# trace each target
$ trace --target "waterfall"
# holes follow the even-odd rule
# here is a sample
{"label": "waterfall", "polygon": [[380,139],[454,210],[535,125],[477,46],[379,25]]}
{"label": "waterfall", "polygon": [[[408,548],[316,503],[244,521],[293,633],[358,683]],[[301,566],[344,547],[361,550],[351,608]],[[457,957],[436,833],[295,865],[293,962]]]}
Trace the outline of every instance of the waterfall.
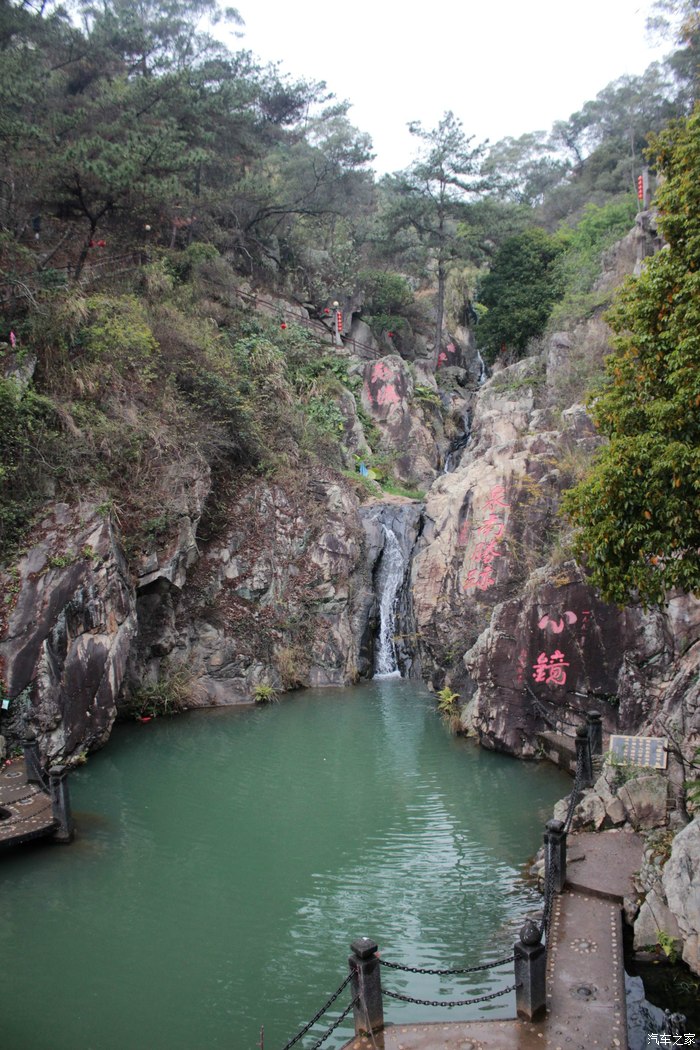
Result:
{"label": "waterfall", "polygon": [[380,626],[375,651],[375,678],[400,677],[393,638],[395,627],[397,602],[406,567],[406,560],[396,535],[385,525],[381,523],[384,536],[384,546],[377,573],[375,586],[378,597]]}
{"label": "waterfall", "polygon": [[360,508],[360,515],[365,532],[367,564],[371,580],[371,592],[367,588],[358,662],[359,673],[364,677],[387,678],[420,677],[420,663],[417,650],[411,591],[409,585],[411,559],[423,526],[423,505],[414,500],[386,503],[373,503]]}
{"label": "waterfall", "polygon": [[464,414],[462,422],[463,433],[452,442],[445,458],[443,473],[448,474],[455,470],[461,458],[461,454],[469,442],[471,426],[471,413],[468,409]]}

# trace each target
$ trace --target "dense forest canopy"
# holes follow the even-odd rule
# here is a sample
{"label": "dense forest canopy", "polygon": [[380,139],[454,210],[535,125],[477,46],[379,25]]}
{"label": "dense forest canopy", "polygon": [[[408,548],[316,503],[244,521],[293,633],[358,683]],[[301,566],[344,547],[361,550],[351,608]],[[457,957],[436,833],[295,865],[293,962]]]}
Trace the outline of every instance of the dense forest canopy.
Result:
{"label": "dense forest canopy", "polygon": [[[415,125],[416,161],[404,171],[375,179],[370,138],[351,124],[349,103],[335,99],[323,83],[294,79],[245,50],[230,50],[211,35],[218,19],[241,25],[240,12],[208,0],[74,0],[66,6],[46,0],[0,0],[0,137],[5,163],[0,176],[0,283],[7,353],[31,353],[37,361],[33,379],[24,386],[0,378],[4,425],[0,441],[0,545],[15,543],[35,508],[48,497],[92,485],[151,522],[152,481],[165,443],[178,443],[223,471],[232,463],[270,470],[300,455],[312,456],[338,442],[339,417],[322,392],[349,381],[333,363],[318,369],[303,338],[282,356],[276,331],[231,312],[217,319],[215,306],[221,285],[234,276],[295,299],[317,317],[341,294],[357,297],[377,336],[399,338],[417,292],[430,295],[436,359],[444,324],[472,326],[486,361],[513,361],[550,325],[578,319],[605,306],[595,288],[599,253],[630,227],[638,204],[635,189],[650,137],[661,133],[670,120],[688,119],[697,93],[700,5],[694,0],[657,0],[656,27],[674,42],[671,55],[639,76],[623,76],[554,127],[487,145],[476,142],[449,109],[434,130]],[[140,420],[125,422],[125,389],[144,405]],[[142,480],[127,493],[119,486],[120,471]],[[108,291],[96,283],[101,269],[111,277]]]}
{"label": "dense forest canopy", "polygon": [[[6,267],[29,249],[24,268],[42,271],[59,262],[80,275],[92,240],[111,238],[110,247],[142,244],[147,226],[150,243],[176,246],[206,240],[252,271],[273,269],[311,294],[320,275],[311,258],[321,250],[328,288],[342,284],[348,264],[391,261],[419,277],[439,275],[451,261],[487,265],[506,236],[537,225],[552,233],[564,222],[573,224],[589,202],[602,206],[615,197],[632,194],[648,133],[659,131],[669,119],[689,111],[696,79],[693,5],[661,2],[658,9],[680,44],[666,63],[652,65],[641,77],[624,76],[553,128],[498,142],[487,150],[477,145],[449,112],[435,130],[412,127],[422,148],[410,169],[375,183],[371,170],[371,141],[348,120],[349,104],[336,102],[323,84],[290,80],[278,67],[262,65],[246,50],[233,52],[204,31],[221,18],[241,22],[235,9],[219,10],[214,0],[113,0],[100,4],[74,0],[69,6],[3,1],[0,7],[2,110],[0,133],[7,166],[3,174],[0,216]],[[426,226],[425,210],[436,199],[437,211]],[[454,236],[458,224],[476,235]]]}

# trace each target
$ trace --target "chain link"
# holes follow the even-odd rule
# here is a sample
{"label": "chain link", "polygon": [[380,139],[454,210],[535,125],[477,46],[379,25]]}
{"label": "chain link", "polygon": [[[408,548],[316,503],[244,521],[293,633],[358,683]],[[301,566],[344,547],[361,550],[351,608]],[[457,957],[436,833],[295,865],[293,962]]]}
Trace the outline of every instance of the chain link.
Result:
{"label": "chain link", "polygon": [[379,958],[380,965],[393,969],[416,974],[443,976],[457,975],[469,973],[473,973],[493,968],[510,963],[514,961],[514,954],[492,962],[465,968],[447,969],[432,969],[416,967],[412,967],[392,962]]}
{"label": "chain link", "polygon": [[340,1025],[359,1002],[359,996],[354,999],[351,1002],[338,1018],[326,1031],[320,1038],[309,1050],[318,1050],[329,1037]]}
{"label": "chain link", "polygon": [[581,785],[583,777],[584,755],[583,747],[578,750],[577,761],[574,783],[569,802],[566,818],[564,824],[564,832],[568,834],[570,830],[573,818],[574,811],[578,803],[581,792]]}
{"label": "chain link", "polygon": [[544,903],[541,930],[541,935],[547,936],[548,933],[554,894],[554,878],[552,860],[552,842],[548,839],[545,844],[545,870]]}
{"label": "chain link", "polygon": [[31,799],[33,799],[45,793],[36,790],[32,791],[28,794],[16,799],[8,799],[4,806],[10,806],[22,803]]}
{"label": "chain link", "polygon": [[383,994],[391,998],[406,1002],[413,1004],[437,1007],[443,1007],[447,1008],[471,1005],[476,1003],[488,1001],[507,994],[515,990],[517,986],[512,985],[496,992],[463,1000],[446,1001],[438,1000],[425,1000],[407,996],[384,989]]}
{"label": "chain link", "polygon": [[48,810],[52,809],[52,804],[49,802],[41,808],[25,816],[17,816],[3,820],[1,827],[2,826],[9,826],[33,820]]}
{"label": "chain link", "polygon": [[353,976],[351,972],[345,979],[336,991],[310,1021],[289,1041],[285,1045],[281,1050],[289,1050],[312,1028],[335,1001],[350,982]]}
{"label": "chain link", "polygon": [[[549,724],[552,728],[556,729],[557,725],[563,725],[576,729],[582,724],[581,722],[575,723],[556,715],[552,717],[542,705],[540,700],[527,685],[526,690],[529,694],[531,698],[533,707],[543,720]],[[569,737],[575,737],[575,734],[565,733],[560,734]]]}

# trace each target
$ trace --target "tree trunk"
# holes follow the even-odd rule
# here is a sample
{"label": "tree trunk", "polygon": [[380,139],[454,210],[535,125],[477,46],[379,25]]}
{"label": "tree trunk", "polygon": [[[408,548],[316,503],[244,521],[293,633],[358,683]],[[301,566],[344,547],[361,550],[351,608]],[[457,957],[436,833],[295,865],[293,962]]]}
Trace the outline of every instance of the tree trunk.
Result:
{"label": "tree trunk", "polygon": [[97,221],[90,219],[90,230],[77,262],[73,277],[76,282],[80,279],[87,257],[97,229]]}
{"label": "tree trunk", "polygon": [[435,369],[437,370],[441,347],[444,310],[446,275],[444,263],[441,258],[438,261],[438,282],[436,316],[435,357]]}
{"label": "tree trunk", "polygon": [[446,217],[444,204],[445,188],[443,184],[440,191],[440,206],[438,212],[437,270],[438,286],[437,292],[436,321],[435,356],[435,370],[437,370],[441,347],[444,309],[446,277],[445,256],[446,252],[445,237],[445,221]]}

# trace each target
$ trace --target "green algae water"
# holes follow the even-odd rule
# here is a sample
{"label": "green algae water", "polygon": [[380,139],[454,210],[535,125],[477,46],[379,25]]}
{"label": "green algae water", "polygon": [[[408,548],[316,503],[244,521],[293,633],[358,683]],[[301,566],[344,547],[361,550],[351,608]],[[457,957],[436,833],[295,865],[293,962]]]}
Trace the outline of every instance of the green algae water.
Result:
{"label": "green algae water", "polygon": [[[0,1044],[4,1050],[256,1050],[264,1026],[264,1050],[280,1050],[345,978],[350,940],[371,935],[385,959],[430,968],[464,967],[508,955],[525,914],[538,910],[541,898],[521,879],[524,863],[536,850],[554,802],[570,789],[571,780],[547,765],[527,764],[484,751],[449,734],[424,686],[391,678],[346,690],[302,692],[264,709],[222,709],[118,727],[106,748],[70,777],[78,837],[69,847],[43,843],[0,855]],[[512,985],[512,969],[507,966],[458,980],[382,970],[385,988],[424,999],[462,999]],[[458,1020],[477,1016],[476,1006],[440,1010],[385,999],[387,1021]],[[513,993],[484,1005],[487,1017],[514,1016]],[[322,1045],[337,1049],[352,1035],[349,1019]],[[320,1024],[297,1046],[310,1048],[325,1028]],[[350,1002],[346,989],[326,1023]]]}

